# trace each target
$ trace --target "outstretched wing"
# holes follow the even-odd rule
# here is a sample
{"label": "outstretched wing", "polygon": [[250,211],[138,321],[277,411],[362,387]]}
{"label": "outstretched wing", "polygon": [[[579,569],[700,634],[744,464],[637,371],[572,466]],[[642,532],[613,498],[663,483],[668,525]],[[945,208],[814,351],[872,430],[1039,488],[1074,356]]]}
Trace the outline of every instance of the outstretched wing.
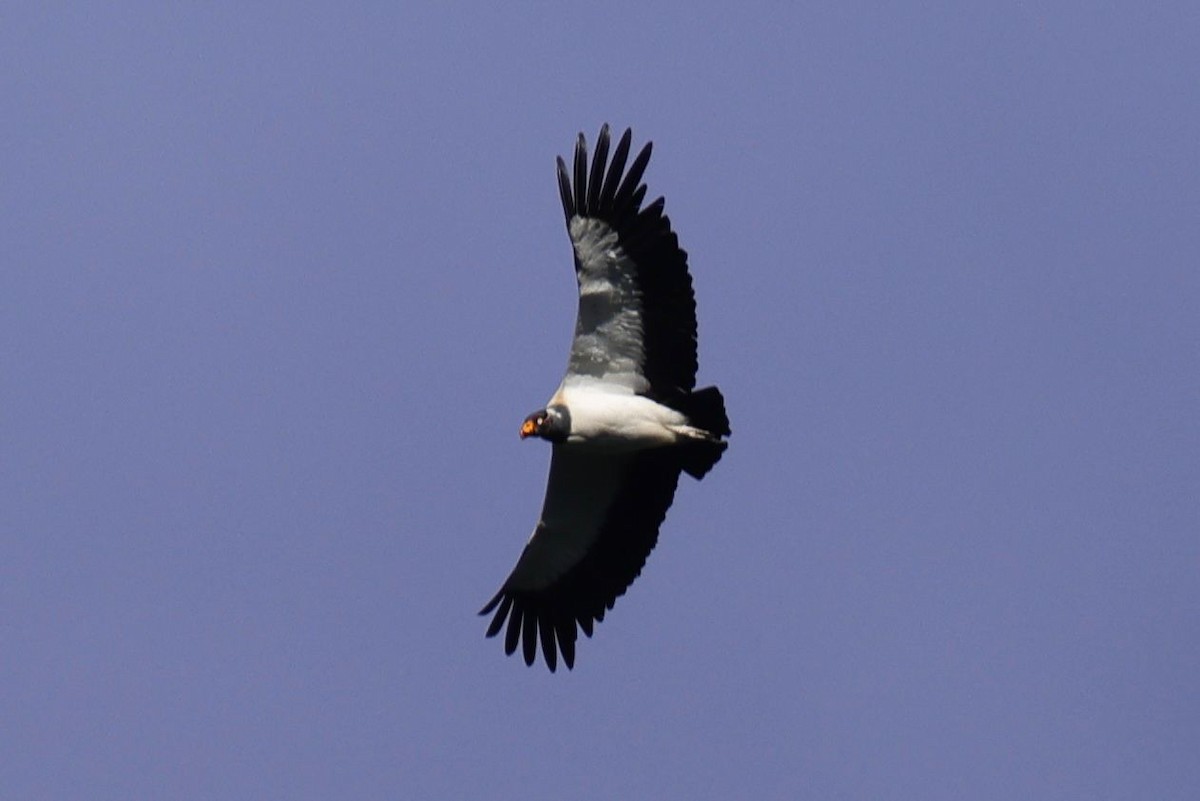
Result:
{"label": "outstretched wing", "polygon": [[598,379],[662,401],[693,389],[697,367],[695,300],[685,254],[665,214],[663,197],[642,208],[647,186],[641,183],[652,149],[648,142],[625,172],[632,132],[627,129],[618,143],[609,164],[609,130],[606,124],[600,131],[589,171],[587,144],[581,133],[576,144],[572,178],[562,157],[557,161],[560,192],[569,234],[574,250],[580,302],[564,386],[580,380]]}
{"label": "outstretched wing", "polygon": [[542,515],[516,566],[500,590],[479,613],[495,613],[486,635],[495,637],[506,625],[505,650],[510,656],[521,643],[526,664],[533,665],[539,640],[548,669],[555,671],[559,651],[567,668],[573,667],[578,628],[591,637],[594,622],[599,622],[640,573],[646,559],[657,542],[658,530],[674,497],[680,471],[678,456],[664,448],[632,454],[603,454],[583,452],[555,444]]}

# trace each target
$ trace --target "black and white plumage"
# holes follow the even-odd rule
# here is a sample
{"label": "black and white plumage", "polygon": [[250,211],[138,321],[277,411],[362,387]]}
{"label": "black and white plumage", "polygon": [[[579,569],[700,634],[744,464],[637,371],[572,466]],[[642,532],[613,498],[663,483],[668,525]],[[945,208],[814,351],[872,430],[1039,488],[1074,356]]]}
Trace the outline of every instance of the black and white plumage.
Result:
{"label": "black and white plumage", "polygon": [[540,520],[509,578],[479,614],[494,613],[487,636],[505,632],[505,653],[512,654],[520,644],[526,664],[534,662],[539,642],[547,666],[554,672],[560,652],[565,666],[573,668],[578,628],[588,635],[640,573],[673,498],[681,471],[700,479],[722,456],[730,430],[721,394],[714,386],[694,391],[697,364],[695,303],[686,259],[659,198],[643,208],[646,189],[642,179],[652,148],[648,142],[625,171],[632,135],[627,129],[609,159],[610,135],[606,124],[600,132],[589,170],[587,146],[582,133],[577,140],[572,173],[560,157],[557,162],[560,193],[574,253],[579,293],[577,320],[566,374],[547,406],[525,419],[520,437],[537,436],[553,443],[549,479]]}

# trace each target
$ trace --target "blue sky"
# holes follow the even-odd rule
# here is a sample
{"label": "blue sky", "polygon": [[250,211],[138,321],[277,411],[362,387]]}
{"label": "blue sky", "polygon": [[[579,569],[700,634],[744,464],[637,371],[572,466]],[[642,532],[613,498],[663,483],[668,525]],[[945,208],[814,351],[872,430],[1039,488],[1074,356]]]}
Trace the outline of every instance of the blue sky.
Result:
{"label": "blue sky", "polygon": [[[1200,271],[1200,14],[1193,3],[1000,3],[996,4],[686,5],[436,4],[16,4],[0,14],[0,793],[7,798],[636,798],[1191,799],[1200,781]],[[657,145],[647,176],[689,252],[699,305],[701,380],[724,388],[734,428],[730,451],[702,485],[685,479],[644,575],[580,650],[575,671],[553,675],[506,657],[475,614],[507,574],[540,509],[549,452],[516,436],[521,418],[544,403],[562,375],[574,312],[574,286],[552,161],[607,121]]]}

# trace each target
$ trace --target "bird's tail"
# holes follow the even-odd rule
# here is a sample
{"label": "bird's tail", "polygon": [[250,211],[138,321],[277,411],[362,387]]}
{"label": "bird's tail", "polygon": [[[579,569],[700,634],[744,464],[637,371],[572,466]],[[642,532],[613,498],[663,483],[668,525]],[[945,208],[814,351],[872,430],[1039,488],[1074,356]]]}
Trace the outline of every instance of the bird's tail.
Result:
{"label": "bird's tail", "polygon": [[716,438],[729,436],[731,432],[722,394],[716,386],[710,386],[690,393],[681,399],[676,408],[688,418],[689,424],[706,432]]}
{"label": "bird's tail", "polygon": [[723,397],[717,387],[711,386],[693,392],[681,399],[676,408],[688,418],[689,425],[700,431],[702,435],[684,440],[680,444],[683,470],[696,479],[701,479],[720,459],[728,444],[721,439],[730,435],[731,431]]}

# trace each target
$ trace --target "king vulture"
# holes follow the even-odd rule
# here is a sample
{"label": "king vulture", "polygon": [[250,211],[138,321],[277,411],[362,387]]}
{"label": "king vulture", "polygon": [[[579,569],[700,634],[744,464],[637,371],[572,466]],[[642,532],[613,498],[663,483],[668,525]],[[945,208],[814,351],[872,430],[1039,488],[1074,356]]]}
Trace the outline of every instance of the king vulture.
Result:
{"label": "king vulture", "polygon": [[511,656],[520,644],[525,664],[533,665],[539,645],[546,665],[554,672],[560,652],[565,666],[573,668],[578,629],[588,636],[640,573],[673,498],[681,471],[699,480],[717,463],[725,449],[730,429],[722,395],[715,386],[694,390],[697,367],[697,321],[686,252],[680,248],[660,198],[643,207],[647,187],[641,181],[652,151],[648,142],[627,168],[632,132],[625,130],[609,160],[610,138],[607,124],[600,131],[589,168],[587,141],[579,134],[571,171],[560,157],[557,161],[559,190],[574,258],[579,297],[576,325],[565,376],[545,407],[529,415],[520,426],[520,438],[537,437],[551,442],[550,472],[541,517],[509,577],[479,614],[494,613],[486,636],[504,633],[505,652]]}

